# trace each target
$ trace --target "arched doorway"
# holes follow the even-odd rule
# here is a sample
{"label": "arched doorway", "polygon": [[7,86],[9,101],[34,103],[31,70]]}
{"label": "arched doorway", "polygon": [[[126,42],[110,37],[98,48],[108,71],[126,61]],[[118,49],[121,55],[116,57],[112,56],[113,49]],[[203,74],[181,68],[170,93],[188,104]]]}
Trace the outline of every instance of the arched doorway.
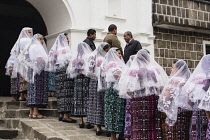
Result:
{"label": "arched doorway", "polygon": [[0,38],[0,67],[0,96],[8,96],[10,92],[10,78],[7,76],[5,76],[5,66],[6,62],[9,57],[11,48],[12,48],[14,44],[17,39],[20,32],[23,27],[32,27],[35,34],[36,33],[40,33],[44,35],[47,35],[47,29],[44,21],[41,15],[40,14],[34,6],[28,2],[24,0],[11,0],[13,1],[7,0],[1,0],[0,3],[0,20],[1,18],[0,27],[0,33],[1,31]]}
{"label": "arched doorway", "polygon": [[[75,27],[75,23],[76,24],[73,12],[69,2],[69,0],[26,0],[30,3],[38,10],[42,17],[45,23],[47,28],[48,34],[46,37],[48,44],[48,50],[52,46],[54,42],[57,35],[63,32],[70,32],[70,28]],[[69,35],[70,37],[70,34]]]}

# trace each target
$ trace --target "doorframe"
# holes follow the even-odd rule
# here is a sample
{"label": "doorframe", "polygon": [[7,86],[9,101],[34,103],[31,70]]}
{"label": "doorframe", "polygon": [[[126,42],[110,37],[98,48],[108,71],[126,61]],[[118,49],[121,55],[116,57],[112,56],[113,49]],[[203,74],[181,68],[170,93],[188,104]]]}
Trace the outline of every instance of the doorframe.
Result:
{"label": "doorframe", "polygon": [[206,55],[206,45],[210,45],[210,41],[203,41],[203,54]]}

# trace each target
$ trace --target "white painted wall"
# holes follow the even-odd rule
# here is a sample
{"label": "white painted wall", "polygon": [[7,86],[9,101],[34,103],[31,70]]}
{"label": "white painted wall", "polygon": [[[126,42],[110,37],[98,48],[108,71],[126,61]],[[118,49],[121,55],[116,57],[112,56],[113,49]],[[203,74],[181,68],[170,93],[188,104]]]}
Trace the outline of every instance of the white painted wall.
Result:
{"label": "white painted wall", "polygon": [[[110,6],[110,0],[49,0],[28,0],[41,14],[46,24],[48,32],[48,36],[46,37],[48,41],[48,48],[51,48],[52,44],[59,33],[64,32],[69,33],[70,43],[71,48],[76,48],[77,44],[83,41],[86,37],[86,33],[89,28],[96,29],[97,33],[96,45],[100,44],[108,31],[108,26],[111,24],[116,24],[118,28],[118,37],[124,48],[125,42],[123,38],[123,33],[126,31],[130,31],[134,34],[134,39],[139,40],[144,48],[148,49],[154,57],[154,45],[153,41],[154,39],[153,35],[152,18],[152,0],[117,0]],[[116,6],[116,10],[109,10],[109,8],[112,8]],[[112,5],[117,4],[114,6]]]}

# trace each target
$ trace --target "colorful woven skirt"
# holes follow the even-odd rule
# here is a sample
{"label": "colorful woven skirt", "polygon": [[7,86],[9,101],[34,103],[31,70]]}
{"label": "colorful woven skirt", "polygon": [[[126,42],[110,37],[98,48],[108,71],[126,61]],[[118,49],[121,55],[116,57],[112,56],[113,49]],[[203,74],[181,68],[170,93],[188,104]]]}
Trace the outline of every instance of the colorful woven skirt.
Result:
{"label": "colorful woven skirt", "polygon": [[208,120],[206,116],[205,111],[200,110],[196,109],[198,110],[193,111],[192,117],[191,119],[190,132],[189,136],[190,134],[190,140],[205,140],[206,138],[206,133],[208,124]]}
{"label": "colorful woven skirt", "polygon": [[[46,107],[48,104],[48,98],[47,87],[48,89],[47,85],[48,73],[44,71],[43,71],[39,74],[41,75],[36,74],[34,78],[34,82],[33,84],[29,83],[28,86],[28,90],[27,97],[26,101],[27,101],[26,103],[28,107]],[[30,68],[29,73],[30,78],[32,78],[33,72],[32,68],[31,70]]]}
{"label": "colorful woven skirt", "polygon": [[74,79],[67,78],[66,69],[68,67],[64,67],[56,71],[56,78],[55,76],[56,82],[56,86],[57,102],[58,112],[61,113],[72,113],[74,109],[73,103],[74,85]]}
{"label": "colorful woven skirt", "polygon": [[97,80],[93,79],[90,79],[89,88],[88,104],[87,109],[87,122],[92,124],[99,125],[104,125],[104,92],[106,91],[97,92]]}
{"label": "colorful woven skirt", "polygon": [[125,115],[125,124],[124,137],[126,138],[130,138],[131,134],[131,99],[126,99],[126,103],[125,112],[126,112]]}
{"label": "colorful woven skirt", "polygon": [[161,114],[158,110],[157,108],[158,100],[158,96],[153,95],[149,96],[136,98],[133,98],[131,101],[131,136],[130,140],[162,140],[161,120],[160,115]]}
{"label": "colorful woven skirt", "polygon": [[111,132],[118,133],[122,133],[124,132],[125,114],[125,99],[119,98],[119,97],[116,90],[114,90],[112,86],[105,91],[104,104],[105,102],[105,116],[104,114],[105,122],[105,127],[106,131]]}
{"label": "colorful woven skirt", "polygon": [[177,122],[173,125],[175,126],[168,126],[165,122],[166,117],[165,113],[161,113],[162,123],[163,139],[166,140],[189,140],[189,134],[190,124],[192,113],[191,111],[187,111],[185,110],[179,109],[178,113]]}

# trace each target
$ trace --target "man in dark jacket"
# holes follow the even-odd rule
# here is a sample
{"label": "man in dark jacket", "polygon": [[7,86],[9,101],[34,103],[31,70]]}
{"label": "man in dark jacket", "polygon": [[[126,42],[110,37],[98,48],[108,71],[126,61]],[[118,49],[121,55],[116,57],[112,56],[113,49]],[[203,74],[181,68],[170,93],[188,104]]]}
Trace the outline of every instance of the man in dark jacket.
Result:
{"label": "man in dark jacket", "polygon": [[96,36],[96,31],[93,29],[89,29],[87,32],[87,37],[83,42],[87,43],[93,51],[97,48],[96,47],[93,41],[95,40]]}
{"label": "man in dark jacket", "polygon": [[126,41],[126,45],[124,49],[124,54],[123,58],[126,64],[126,62],[130,59],[128,58],[132,55],[135,55],[141,48],[142,50],[142,47],[139,41],[133,39],[132,33],[129,31],[128,31],[124,33],[124,40]]}

